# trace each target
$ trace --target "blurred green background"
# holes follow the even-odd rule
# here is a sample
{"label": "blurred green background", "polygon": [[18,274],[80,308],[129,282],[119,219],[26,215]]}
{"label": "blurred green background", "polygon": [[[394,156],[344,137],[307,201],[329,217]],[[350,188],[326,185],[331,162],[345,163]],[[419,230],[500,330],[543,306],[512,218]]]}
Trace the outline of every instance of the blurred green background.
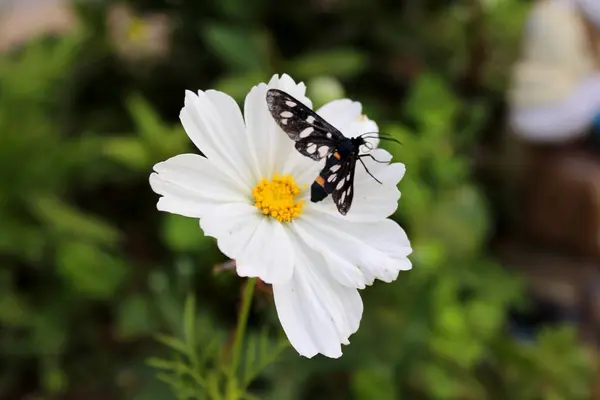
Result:
{"label": "blurred green background", "polygon": [[[157,0],[52,2],[19,0],[0,12],[8,16],[0,43],[0,399],[124,399],[149,400],[176,399],[171,389],[146,362],[149,357],[170,356],[169,348],[154,338],[159,333],[180,337],[186,295],[195,294],[199,347],[207,346],[211,340],[226,341],[235,324],[242,281],[229,271],[215,272],[214,267],[226,261],[211,238],[204,237],[196,220],[158,212],[148,180],[153,164],[180,153],[195,151],[178,121],[185,90],[218,88],[242,102],[250,87],[280,72],[305,82],[316,107],[338,97],[349,97],[363,103],[364,110],[382,129],[398,138],[404,146],[388,146],[396,159],[407,164],[407,175],[400,184],[402,198],[395,218],[405,227],[414,246],[413,269],[391,284],[378,283],[362,292],[366,308],[361,326],[340,360],[300,358],[291,348],[284,349],[277,363],[266,368],[250,388],[255,397],[269,399],[466,399],[589,399],[595,358],[579,341],[575,328],[566,324],[544,326],[523,337],[511,329],[510,311],[531,306],[523,280],[500,266],[490,249],[498,217],[493,206],[497,192],[485,190],[475,163],[480,144],[499,135],[509,68],[516,56],[529,1],[361,0],[311,0],[287,3],[270,0]],[[261,338],[276,343],[281,331],[269,294],[259,292],[251,310],[250,335],[269,330]],[[14,14],[18,2],[22,7],[20,20]]]}

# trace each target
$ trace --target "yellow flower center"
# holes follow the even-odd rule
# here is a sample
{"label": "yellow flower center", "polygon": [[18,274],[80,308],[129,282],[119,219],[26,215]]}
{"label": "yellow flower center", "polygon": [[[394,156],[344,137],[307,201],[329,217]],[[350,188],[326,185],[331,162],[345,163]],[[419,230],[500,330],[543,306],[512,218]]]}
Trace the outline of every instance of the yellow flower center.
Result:
{"label": "yellow flower center", "polygon": [[288,222],[300,215],[303,209],[304,201],[297,201],[296,196],[300,193],[301,189],[296,183],[291,175],[285,175],[280,177],[278,174],[274,174],[273,180],[262,179],[253,189],[252,194],[255,200],[255,206],[266,215],[269,215],[281,222]]}

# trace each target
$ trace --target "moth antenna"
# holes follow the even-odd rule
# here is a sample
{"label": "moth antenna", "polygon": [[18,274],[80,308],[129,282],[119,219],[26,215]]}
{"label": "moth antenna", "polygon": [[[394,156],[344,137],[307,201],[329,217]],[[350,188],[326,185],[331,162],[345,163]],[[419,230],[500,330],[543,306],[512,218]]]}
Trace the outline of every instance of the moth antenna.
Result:
{"label": "moth antenna", "polygon": [[373,150],[373,146],[370,142],[366,142],[362,145],[365,146],[369,151]]}
{"label": "moth antenna", "polygon": [[386,137],[379,137],[380,140],[386,140],[394,142],[399,144],[402,145],[402,143],[398,140],[394,138]]}
{"label": "moth antenna", "polygon": [[[401,145],[403,144],[398,140],[392,137],[392,135],[384,132],[367,132],[360,135],[363,139],[372,139],[376,138],[382,140],[386,140],[395,142]],[[365,136],[368,135],[372,135],[374,134],[377,136]]]}

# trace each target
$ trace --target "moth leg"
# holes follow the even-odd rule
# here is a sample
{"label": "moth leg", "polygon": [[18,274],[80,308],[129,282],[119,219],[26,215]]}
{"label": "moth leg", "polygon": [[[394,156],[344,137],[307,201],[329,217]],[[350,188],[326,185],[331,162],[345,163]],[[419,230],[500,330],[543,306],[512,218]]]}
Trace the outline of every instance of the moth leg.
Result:
{"label": "moth leg", "polygon": [[373,160],[378,163],[388,164],[390,163],[389,161],[385,161],[377,160],[372,154],[368,153],[367,154],[363,154],[358,157],[360,158],[365,157],[369,157]]}
{"label": "moth leg", "polygon": [[382,182],[378,180],[375,176],[372,175],[362,160],[362,159],[360,156],[358,159],[361,163],[365,169],[368,174],[376,181],[381,184],[382,184]]}

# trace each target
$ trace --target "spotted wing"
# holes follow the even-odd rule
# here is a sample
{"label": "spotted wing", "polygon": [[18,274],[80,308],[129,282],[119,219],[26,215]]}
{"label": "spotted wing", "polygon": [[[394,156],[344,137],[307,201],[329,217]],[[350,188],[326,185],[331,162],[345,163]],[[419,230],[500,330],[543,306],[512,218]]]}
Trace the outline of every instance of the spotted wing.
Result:
{"label": "spotted wing", "polygon": [[341,132],[334,127],[305,105],[290,95],[278,89],[271,89],[267,91],[267,102],[269,110],[275,121],[290,138],[296,142],[295,147],[302,154],[315,160],[320,160],[335,152],[340,141],[346,139]]}
{"label": "spotted wing", "polygon": [[353,184],[358,153],[352,152],[346,157],[340,160],[331,166],[327,165],[323,170],[320,175],[323,179],[325,192],[331,194],[338,210],[342,215],[346,215],[350,208],[352,203],[354,191]]}

